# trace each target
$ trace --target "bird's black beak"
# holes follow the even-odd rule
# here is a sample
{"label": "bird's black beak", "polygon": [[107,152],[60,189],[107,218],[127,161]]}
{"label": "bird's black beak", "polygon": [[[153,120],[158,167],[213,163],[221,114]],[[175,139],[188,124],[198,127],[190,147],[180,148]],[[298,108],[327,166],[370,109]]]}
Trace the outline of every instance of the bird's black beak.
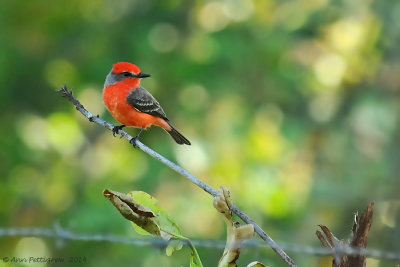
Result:
{"label": "bird's black beak", "polygon": [[141,73],[136,76],[138,78],[146,78],[152,76],[149,74]]}

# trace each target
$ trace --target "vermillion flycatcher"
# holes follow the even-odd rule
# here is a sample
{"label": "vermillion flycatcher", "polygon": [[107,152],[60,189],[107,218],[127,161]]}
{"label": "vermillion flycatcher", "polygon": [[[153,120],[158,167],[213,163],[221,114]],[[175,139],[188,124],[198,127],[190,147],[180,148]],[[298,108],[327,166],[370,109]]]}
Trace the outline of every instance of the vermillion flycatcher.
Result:
{"label": "vermillion flycatcher", "polygon": [[113,131],[114,135],[125,126],[131,126],[140,128],[138,135],[132,140],[134,144],[143,130],[152,125],[158,126],[167,131],[176,142],[176,143],[190,145],[191,143],[171,125],[164,111],[158,102],[147,90],[140,86],[140,80],[151,75],[142,73],[136,65],[126,62],[120,62],[113,65],[112,69],[108,75],[105,82],[103,92],[103,100],[108,110],[115,119],[123,125],[114,127]]}

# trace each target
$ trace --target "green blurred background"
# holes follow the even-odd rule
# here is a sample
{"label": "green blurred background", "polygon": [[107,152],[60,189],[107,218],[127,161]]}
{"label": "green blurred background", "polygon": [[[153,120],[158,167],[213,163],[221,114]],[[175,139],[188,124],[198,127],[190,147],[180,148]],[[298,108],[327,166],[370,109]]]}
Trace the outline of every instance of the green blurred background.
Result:
{"label": "green blurred background", "polygon": [[[0,151],[0,227],[51,226],[57,221],[65,228],[75,232],[112,234],[130,237],[140,237],[101,194],[105,188],[123,192],[142,190],[156,197],[182,228],[184,235],[193,238],[225,239],[224,223],[212,206],[212,198],[165,166],[99,126],[89,122],[54,90],[65,84],[74,89],[75,96],[93,113],[114,122],[102,103],[102,85],[113,63],[120,61],[131,61],[153,76],[142,83],[159,101],[176,127],[192,142],[192,146],[179,146],[162,130],[153,128],[142,135],[142,142],[179,164],[215,188],[222,185],[229,188],[234,202],[245,211],[276,240],[292,244],[320,246],[315,234],[318,224],[326,224],[340,237],[348,238],[354,210],[363,210],[372,200],[377,204],[368,247],[382,250],[400,250],[399,110],[400,68],[399,58],[400,24],[400,1],[261,0],[185,1],[181,0],[147,1],[78,0],[62,1],[2,0],[0,4],[0,94],[1,104]],[[88,266],[187,266],[190,252],[186,248],[168,258],[162,250],[151,247],[138,247],[119,244],[70,241],[59,247],[53,239],[0,237],[0,256],[86,256]],[[241,267],[257,259],[270,266],[286,266],[270,248],[244,249],[238,262]],[[317,266],[330,263],[328,258],[288,251],[299,266]],[[205,266],[216,266],[222,249],[198,248]],[[393,266],[393,262],[371,258],[369,266]]]}

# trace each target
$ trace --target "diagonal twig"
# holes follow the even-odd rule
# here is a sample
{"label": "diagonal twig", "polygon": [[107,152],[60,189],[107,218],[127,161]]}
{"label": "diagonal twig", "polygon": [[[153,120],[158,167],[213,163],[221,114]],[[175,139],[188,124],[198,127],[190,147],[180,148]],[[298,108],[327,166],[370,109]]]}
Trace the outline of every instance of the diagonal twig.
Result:
{"label": "diagonal twig", "polygon": [[[134,140],[132,136],[122,130],[119,130],[118,134],[127,139],[131,142],[135,142],[135,145],[144,152],[168,166],[185,177],[208,193],[215,197],[217,195],[217,191],[194,176],[183,168],[164,157],[137,140]],[[237,206],[232,203],[231,210],[233,212],[247,224],[252,224],[256,233],[286,262],[288,266],[294,267],[298,266],[294,262],[275,242],[267,233],[242,211]],[[114,129],[114,125],[92,114],[73,96],[72,92],[67,89],[66,85],[57,90],[66,98],[73,103],[78,111],[92,122],[101,125],[110,130]]]}

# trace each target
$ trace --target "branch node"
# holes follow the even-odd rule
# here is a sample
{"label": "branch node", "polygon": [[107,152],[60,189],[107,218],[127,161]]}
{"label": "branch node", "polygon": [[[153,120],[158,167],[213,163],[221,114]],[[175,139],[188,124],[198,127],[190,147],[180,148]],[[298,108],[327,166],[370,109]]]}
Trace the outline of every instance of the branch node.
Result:
{"label": "branch node", "polygon": [[94,122],[94,118],[99,118],[99,115],[95,115],[97,116],[92,116],[87,119],[91,122]]}

